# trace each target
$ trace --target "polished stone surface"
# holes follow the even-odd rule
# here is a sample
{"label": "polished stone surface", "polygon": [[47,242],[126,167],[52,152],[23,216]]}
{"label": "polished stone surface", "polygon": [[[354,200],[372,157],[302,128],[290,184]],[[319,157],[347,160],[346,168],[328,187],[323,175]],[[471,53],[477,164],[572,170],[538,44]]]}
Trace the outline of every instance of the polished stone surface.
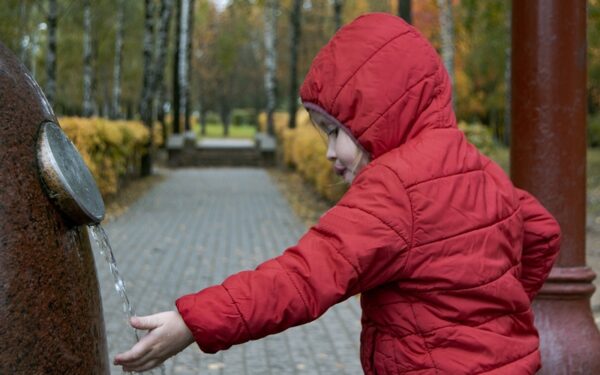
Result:
{"label": "polished stone surface", "polygon": [[93,259],[86,231],[68,224],[42,189],[37,166],[36,153],[36,142],[40,126],[45,121],[57,121],[38,84],[32,79],[10,51],[0,43],[0,320],[0,374],[108,374],[107,352],[101,303]]}

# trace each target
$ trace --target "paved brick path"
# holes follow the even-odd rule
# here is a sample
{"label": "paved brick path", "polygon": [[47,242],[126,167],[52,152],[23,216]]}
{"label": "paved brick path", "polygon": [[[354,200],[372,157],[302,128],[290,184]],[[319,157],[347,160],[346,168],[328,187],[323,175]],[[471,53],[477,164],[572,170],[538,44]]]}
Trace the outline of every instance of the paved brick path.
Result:
{"label": "paved brick path", "polygon": [[[180,296],[220,282],[229,274],[253,267],[294,244],[305,231],[303,224],[297,219],[264,170],[236,168],[232,169],[185,169],[169,172],[168,178],[144,196],[123,215],[105,226],[111,241],[132,302],[139,315],[174,309],[173,301]],[[356,297],[331,309],[317,321],[261,340],[234,347],[227,351],[212,355],[202,354],[194,344],[166,363],[166,374],[210,374],[233,375],[268,374],[362,374],[358,358],[360,308]],[[106,264],[95,250],[96,261],[101,288],[110,360],[133,343],[132,336],[125,322],[123,311]],[[112,374],[120,374],[120,368],[112,367]]]}

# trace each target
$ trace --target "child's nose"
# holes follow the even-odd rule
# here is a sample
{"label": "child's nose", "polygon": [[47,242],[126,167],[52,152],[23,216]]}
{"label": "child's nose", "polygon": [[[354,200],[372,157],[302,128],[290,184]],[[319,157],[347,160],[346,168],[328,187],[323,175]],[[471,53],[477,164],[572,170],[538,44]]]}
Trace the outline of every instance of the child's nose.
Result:
{"label": "child's nose", "polygon": [[332,139],[329,139],[328,142],[328,146],[326,154],[327,159],[331,161],[335,160],[337,157],[335,150],[334,143]]}

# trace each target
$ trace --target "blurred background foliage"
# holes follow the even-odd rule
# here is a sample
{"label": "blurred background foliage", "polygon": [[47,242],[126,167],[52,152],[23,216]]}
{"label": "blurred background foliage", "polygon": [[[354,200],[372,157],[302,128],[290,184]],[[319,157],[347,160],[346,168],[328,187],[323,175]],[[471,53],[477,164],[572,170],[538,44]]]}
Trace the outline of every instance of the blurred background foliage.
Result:
{"label": "blurred background foliage", "polygon": [[[173,133],[192,131],[201,136],[226,136],[251,138],[256,130],[269,131],[267,113],[275,113],[273,131],[282,145],[284,161],[316,184],[318,189],[331,198],[338,195],[337,181],[321,158],[313,156],[322,152],[317,132],[309,126],[305,112],[301,111],[296,120],[298,130],[290,129],[291,104],[298,101],[297,89],[317,52],[331,37],[338,27],[366,12],[386,12],[399,15],[400,3],[411,3],[410,22],[425,35],[441,54],[448,33],[452,33],[454,95],[456,112],[461,128],[480,149],[491,154],[508,146],[510,141],[510,0],[204,0],[4,0],[0,15],[0,41],[13,50],[45,90],[51,81],[49,58],[53,8],[56,15],[56,92],[52,99],[55,111],[89,159],[100,165],[102,158],[91,155],[100,149],[118,156],[113,162],[120,174],[125,167],[119,159],[128,158],[138,146],[143,154],[161,145]],[[588,142],[591,147],[600,147],[600,0],[588,0]],[[274,37],[274,85],[269,89],[269,37]],[[167,16],[165,43],[159,44],[162,15]],[[84,113],[86,90],[90,91],[91,113]],[[118,59],[117,41],[120,28],[122,32],[122,59]],[[452,22],[447,29],[439,17],[449,11]],[[148,129],[146,139],[134,129],[143,124]],[[85,59],[86,38],[90,40],[91,56]],[[90,88],[86,88],[86,60],[89,67]],[[185,19],[180,10],[184,5],[190,9]],[[86,13],[89,17],[91,28],[85,28]],[[272,105],[267,101],[271,91],[275,99]],[[320,168],[328,170],[329,175],[319,175]],[[161,66],[158,56],[162,53],[166,56]],[[100,147],[95,139],[101,139],[107,143]],[[123,145],[117,147],[114,140],[122,140]],[[105,178],[114,185],[115,178]],[[192,41],[184,47],[182,40]],[[104,164],[97,171],[107,170]]]}
{"label": "blurred background foliage", "polygon": [[[222,120],[236,110],[247,110],[257,114],[265,109],[264,66],[265,57],[264,34],[264,12],[267,0],[193,0],[190,70],[188,75],[191,112],[215,112]],[[507,143],[505,135],[508,94],[510,27],[510,0],[453,0],[452,5],[454,44],[456,113],[459,120],[480,123],[489,129],[496,141]],[[57,90],[54,108],[59,115],[82,115],[83,107],[84,1],[64,0],[4,0],[0,16],[0,40],[20,57],[43,88],[47,85],[46,60],[48,44],[48,17],[50,1],[57,2]],[[118,0],[90,1],[93,81],[93,115],[109,118],[112,95]],[[143,76],[144,1],[124,1],[123,48],[120,112],[127,118],[138,118]],[[303,0],[300,18],[301,30],[298,46],[298,76],[301,82],[317,52],[335,32],[334,0]],[[276,44],[277,54],[277,110],[287,110],[289,104],[291,23],[290,19],[294,0],[278,0]],[[600,0],[589,0],[588,5],[588,63],[589,75],[588,94],[590,116],[594,116],[600,108]],[[440,50],[441,44],[438,1],[434,0],[412,1],[412,23]],[[399,0],[347,0],[342,2],[341,22],[345,24],[364,12],[379,11],[397,14]],[[176,38],[175,5],[173,3],[166,66],[161,89],[167,93],[159,99],[159,107],[168,109],[172,102],[173,79],[171,75]],[[596,126],[591,126],[590,143],[597,144]],[[257,116],[242,121],[255,125]],[[158,9],[160,0],[147,0]],[[239,124],[239,116],[234,123]]]}

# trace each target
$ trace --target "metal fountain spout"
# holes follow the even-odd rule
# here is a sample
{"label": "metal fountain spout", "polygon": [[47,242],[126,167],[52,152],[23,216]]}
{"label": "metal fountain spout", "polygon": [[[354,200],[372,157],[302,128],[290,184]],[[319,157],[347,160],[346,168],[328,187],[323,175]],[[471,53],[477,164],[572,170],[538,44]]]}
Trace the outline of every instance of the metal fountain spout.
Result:
{"label": "metal fountain spout", "polygon": [[42,180],[49,196],[63,213],[76,225],[99,224],[104,217],[105,211],[104,203],[95,181],[76,148],[59,126],[52,122],[45,122],[41,125],[37,143],[38,147],[37,159]]}

